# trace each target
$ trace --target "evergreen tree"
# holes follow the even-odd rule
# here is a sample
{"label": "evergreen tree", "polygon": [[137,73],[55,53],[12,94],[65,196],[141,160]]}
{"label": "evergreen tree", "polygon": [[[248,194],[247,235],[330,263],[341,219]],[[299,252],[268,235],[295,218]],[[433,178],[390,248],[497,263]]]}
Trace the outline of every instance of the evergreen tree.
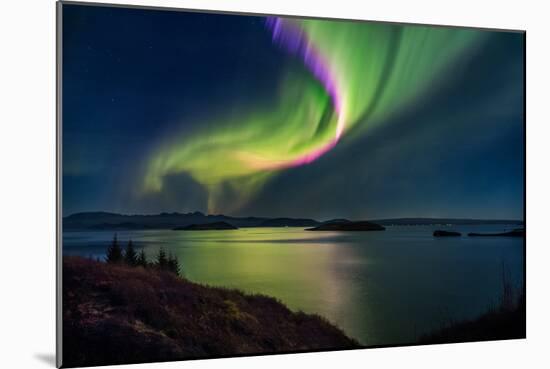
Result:
{"label": "evergreen tree", "polygon": [[131,240],[129,240],[129,241],[126,248],[124,258],[125,263],[131,266],[136,266],[137,264],[137,253],[136,253]]}
{"label": "evergreen tree", "polygon": [[179,262],[176,256],[172,254],[170,254],[168,258],[168,262],[167,269],[178,276],[180,275],[180,269]]}
{"label": "evergreen tree", "polygon": [[144,268],[148,266],[145,253],[143,249],[142,249],[139,254],[137,258],[137,265],[140,266],[144,267]]}
{"label": "evergreen tree", "polygon": [[166,270],[168,265],[168,260],[166,254],[166,253],[162,247],[161,247],[157,256],[156,262],[156,266],[161,270]]}
{"label": "evergreen tree", "polygon": [[117,235],[115,234],[112,242],[110,246],[108,247],[106,257],[106,261],[109,263],[117,264],[123,261],[123,255],[121,247],[120,247],[117,239]]}

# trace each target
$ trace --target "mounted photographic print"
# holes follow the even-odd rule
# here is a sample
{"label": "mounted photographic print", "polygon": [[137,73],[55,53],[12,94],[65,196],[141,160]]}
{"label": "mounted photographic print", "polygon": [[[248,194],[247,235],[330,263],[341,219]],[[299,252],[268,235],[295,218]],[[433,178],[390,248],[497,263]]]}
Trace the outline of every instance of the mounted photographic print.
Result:
{"label": "mounted photographic print", "polygon": [[58,17],[58,366],[75,367],[456,342],[525,338],[525,32],[427,25],[60,2]]}

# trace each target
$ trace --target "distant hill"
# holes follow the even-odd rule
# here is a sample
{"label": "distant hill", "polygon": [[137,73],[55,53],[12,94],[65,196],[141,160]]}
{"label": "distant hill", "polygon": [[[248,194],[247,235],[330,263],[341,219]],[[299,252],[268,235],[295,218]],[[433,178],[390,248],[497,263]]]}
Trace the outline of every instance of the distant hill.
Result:
{"label": "distant hill", "polygon": [[136,229],[138,230],[143,229],[147,229],[154,228],[146,224],[142,224],[131,222],[123,222],[121,223],[105,223],[95,224],[89,227],[89,229],[96,230],[132,230]]}
{"label": "distant hill", "polygon": [[259,227],[311,227],[320,224],[318,221],[311,219],[304,219],[282,218],[276,218],[272,219],[267,219],[260,223]]}
{"label": "distant hill", "polygon": [[347,223],[351,222],[350,220],[342,218],[338,218],[336,219],[332,219],[322,222],[322,224],[326,224],[343,223]]}
{"label": "distant hill", "polygon": [[[314,227],[322,224],[347,223],[352,221],[342,218],[321,222],[315,219],[303,218],[236,217],[219,214],[215,215],[206,215],[198,211],[187,213],[163,213],[151,215],[129,215],[106,212],[85,212],[73,214],[63,218],[63,230],[128,230],[151,229],[171,229],[188,226],[194,224],[205,224],[219,222],[224,222],[239,228],[248,227]],[[446,224],[461,225],[484,224],[497,224],[524,225],[523,221],[515,220],[491,220],[444,218],[398,218],[394,219],[388,219],[370,220],[371,223],[387,226],[394,225],[441,225]]]}
{"label": "distant hill", "polygon": [[525,237],[525,230],[523,229],[514,229],[514,230],[506,232],[492,233],[468,233],[469,238],[470,237]]}
{"label": "distant hill", "polygon": [[120,230],[125,229],[129,230],[142,229],[172,229],[178,227],[183,227],[195,224],[205,224],[219,222],[224,222],[236,227],[257,227],[268,218],[252,217],[233,217],[222,215],[206,215],[200,212],[182,213],[163,213],[152,215],[130,215],[102,212],[86,212],[82,213],[77,213],[63,218],[63,230]]}
{"label": "distant hill", "polygon": [[194,224],[190,225],[181,227],[177,227],[172,230],[176,230],[179,231],[181,230],[186,231],[190,231],[213,230],[234,230],[239,228],[225,222],[212,222],[214,223]]}
{"label": "distant hill", "polygon": [[309,231],[382,231],[386,228],[381,225],[366,221],[357,221],[355,222],[350,221],[346,222],[342,222],[324,223],[317,227],[306,229]]}
{"label": "distant hill", "polygon": [[495,219],[496,220],[481,219],[448,218],[447,218],[397,218],[393,219],[384,219],[368,220],[374,223],[388,226],[389,225],[444,225],[448,224],[457,225],[478,225],[483,224],[490,225],[495,224],[518,225],[522,225],[525,223],[520,220],[513,220]]}

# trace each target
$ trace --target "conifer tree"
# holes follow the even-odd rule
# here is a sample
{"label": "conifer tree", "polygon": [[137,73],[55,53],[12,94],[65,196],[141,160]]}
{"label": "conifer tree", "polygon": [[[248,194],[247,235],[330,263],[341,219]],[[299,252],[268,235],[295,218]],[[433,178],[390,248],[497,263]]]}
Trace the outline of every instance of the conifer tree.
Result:
{"label": "conifer tree", "polygon": [[121,247],[120,248],[118,241],[116,233],[110,246],[108,247],[106,255],[106,261],[109,263],[115,264],[119,263],[123,261],[123,255]]}
{"label": "conifer tree", "polygon": [[167,269],[178,276],[180,275],[180,269],[179,262],[176,256],[172,254],[170,254],[168,258],[168,262]]}
{"label": "conifer tree", "polygon": [[166,254],[166,253],[162,247],[160,247],[159,252],[157,256],[156,262],[156,266],[161,270],[166,270],[168,265],[168,260]]}
{"label": "conifer tree", "polygon": [[126,248],[124,258],[125,263],[129,265],[130,266],[136,266],[137,264],[137,255],[133,246],[133,244],[131,240],[129,240],[129,241]]}
{"label": "conifer tree", "polygon": [[144,268],[148,266],[147,263],[146,257],[145,253],[143,249],[142,248],[137,258],[137,265],[140,266],[144,267]]}

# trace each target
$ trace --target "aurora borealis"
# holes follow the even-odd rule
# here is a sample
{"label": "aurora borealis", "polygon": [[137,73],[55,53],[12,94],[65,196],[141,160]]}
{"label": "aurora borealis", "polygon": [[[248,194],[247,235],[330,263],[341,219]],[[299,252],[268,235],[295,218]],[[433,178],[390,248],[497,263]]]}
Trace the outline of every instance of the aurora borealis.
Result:
{"label": "aurora borealis", "polygon": [[256,188],[278,170],[311,163],[336,145],[345,131],[351,131],[357,126],[363,126],[363,131],[378,122],[383,122],[384,116],[402,107],[407,101],[420,94],[452,60],[474,44],[476,31],[352,22],[339,22],[323,20],[298,20],[273,17],[266,20],[274,42],[302,60],[309,74],[305,76],[295,75],[281,86],[282,96],[292,96],[291,100],[283,99],[274,109],[238,118],[238,123],[219,122],[216,130],[185,137],[158,150],[147,173],[146,191],[162,191],[162,178],[168,174],[184,172],[209,189],[209,212],[219,211],[216,198],[220,186],[231,185],[237,193],[236,200],[237,205],[254,195]]}
{"label": "aurora borealis", "polygon": [[[156,11],[145,15],[143,10],[70,6],[66,16],[65,65],[64,177],[68,184],[65,211],[108,210],[127,212],[186,211],[252,215],[295,215],[316,217],[441,216],[521,217],[522,211],[523,142],[522,35],[456,28],[380,23]],[[77,192],[91,190],[91,199],[78,199]],[[402,196],[416,197],[410,201],[392,203]],[[419,166],[417,178],[408,170]],[[489,207],[479,208],[481,197]],[[409,161],[417,154],[422,161]],[[111,189],[97,188],[99,182]]]}

